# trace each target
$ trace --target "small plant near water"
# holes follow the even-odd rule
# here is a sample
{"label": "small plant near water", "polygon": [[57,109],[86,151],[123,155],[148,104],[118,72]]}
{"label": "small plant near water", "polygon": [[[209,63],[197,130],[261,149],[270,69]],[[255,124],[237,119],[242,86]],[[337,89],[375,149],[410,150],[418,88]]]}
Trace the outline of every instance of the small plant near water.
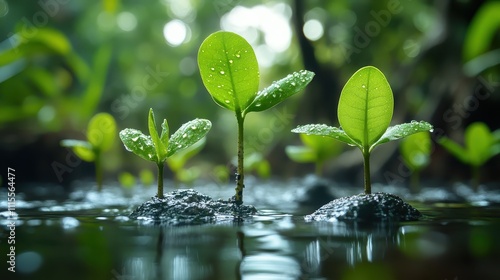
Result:
{"label": "small plant near water", "polygon": [[315,163],[315,172],[317,176],[321,176],[323,172],[323,167],[325,162],[329,159],[338,155],[342,151],[342,147],[340,143],[336,142],[324,137],[315,135],[300,134],[300,138],[304,146],[288,146],[284,149],[289,158],[296,162],[303,163]]}
{"label": "small plant near water", "polygon": [[211,127],[211,121],[203,119],[195,119],[184,124],[173,134],[169,136],[169,128],[166,118],[161,125],[162,130],[160,135],[157,131],[153,110],[150,108],[148,119],[149,136],[144,135],[141,131],[135,129],[127,128],[120,131],[119,135],[126,149],[132,152],[140,157],[149,161],[153,161],[158,166],[158,185],[157,198],[164,198],[163,191],[163,172],[165,160],[169,157],[180,151],[193,145],[203,138],[207,134]]}
{"label": "small plant near water", "polygon": [[243,37],[231,32],[220,31],[212,34],[203,41],[198,53],[198,65],[203,83],[215,102],[219,105],[234,112],[236,117],[238,129],[238,142],[236,184],[234,202],[238,205],[243,204],[244,172],[244,121],[247,113],[263,111],[274,106],[305,88],[308,83],[312,80],[314,73],[304,70],[291,74],[258,92],[260,76],[257,59],[251,46]]}
{"label": "small plant near water", "polygon": [[490,159],[500,153],[500,129],[493,132],[491,132],[487,125],[481,122],[476,122],[469,125],[465,130],[465,146],[463,147],[447,137],[442,137],[437,141],[441,145],[450,153],[459,160],[471,167],[472,179],[472,186],[475,191],[478,189],[480,181],[480,167],[486,163]]}
{"label": "small plant near water", "polygon": [[98,191],[101,191],[103,178],[102,157],[102,153],[110,149],[114,144],[116,137],[116,123],[113,117],[107,113],[99,113],[90,119],[86,133],[87,141],[71,139],[66,139],[61,141],[61,146],[67,147],[71,148],[76,155],[83,160],[89,162],[94,162],[95,166],[96,180]]}
{"label": "small plant near water", "polygon": [[358,70],[347,82],[342,90],[338,106],[338,117],[341,128],[333,127],[322,124],[313,124],[300,126],[292,130],[292,132],[329,137],[346,143],[349,145],[358,147],[362,152],[364,163],[364,188],[365,194],[371,194],[370,163],[370,155],[373,149],[379,145],[393,140],[397,140],[419,132],[428,131],[432,131],[432,125],[423,121],[418,122],[414,121],[389,127],[392,118],[394,106],[393,94],[390,86],[386,78],[380,70],[372,66],[367,66]]}
{"label": "small plant near water", "polygon": [[414,193],[418,192],[419,188],[420,171],[430,164],[430,155],[432,147],[432,143],[431,138],[429,132],[421,132],[409,136],[401,141],[400,146],[400,152],[404,161],[407,166],[411,171],[410,184],[410,190]]}

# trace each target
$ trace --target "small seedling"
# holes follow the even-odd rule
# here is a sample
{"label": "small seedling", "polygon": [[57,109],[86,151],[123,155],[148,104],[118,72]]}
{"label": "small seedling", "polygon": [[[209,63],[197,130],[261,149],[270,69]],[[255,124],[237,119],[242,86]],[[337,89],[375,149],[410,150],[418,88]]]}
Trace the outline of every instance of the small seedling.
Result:
{"label": "small seedling", "polygon": [[70,139],[62,140],[61,143],[62,146],[71,148],[76,155],[83,160],[89,162],[95,162],[96,181],[98,189],[98,191],[101,191],[103,178],[102,163],[102,153],[110,149],[114,144],[116,136],[116,123],[113,117],[107,113],[98,113],[90,120],[88,126],[86,134],[88,141]]}
{"label": "small seedling", "polygon": [[129,190],[133,188],[136,184],[136,181],[135,176],[128,172],[121,172],[118,177],[118,180],[121,186],[125,189]]}
{"label": "small seedling", "polygon": [[415,194],[419,189],[419,185],[420,171],[428,165],[430,161],[430,156],[432,145],[430,134],[429,132],[421,132],[409,136],[401,141],[400,146],[400,152],[404,161],[407,166],[411,171],[410,184],[410,190]]}
{"label": "small seedling", "polygon": [[456,158],[465,164],[470,165],[472,176],[472,186],[475,191],[477,191],[480,180],[480,167],[488,161],[492,157],[500,153],[500,129],[495,131],[492,133],[486,124],[480,122],[476,122],[469,125],[465,130],[465,147],[461,146],[452,140],[446,137],[442,137],[437,141],[441,145]]}
{"label": "small seedling", "polygon": [[322,124],[314,124],[299,126],[291,131],[295,133],[302,133],[310,135],[326,136],[346,143],[349,145],[358,147],[362,152],[364,163],[364,186],[365,194],[371,194],[370,163],[370,155],[373,149],[379,145],[393,140],[397,140],[419,132],[428,131],[432,131],[432,125],[424,121],[407,123],[389,127],[392,117],[394,106],[393,94],[390,85],[381,71],[372,66],[367,66],[358,70],[347,82],[342,90],[338,106],[338,116],[339,122],[342,128],[332,127]]}
{"label": "small seedling", "polygon": [[315,163],[315,172],[317,176],[322,176],[324,163],[329,159],[333,157],[338,155],[342,150],[342,146],[337,141],[332,141],[328,138],[321,136],[302,134],[300,134],[300,138],[304,146],[288,146],[284,149],[289,158],[296,162],[303,163]]}
{"label": "small seedling", "polygon": [[139,130],[127,128],[121,131],[119,135],[126,149],[144,159],[155,162],[158,168],[158,187],[157,198],[163,198],[163,169],[165,160],[179,151],[193,145],[200,140],[207,134],[211,127],[211,122],[204,119],[196,119],[184,124],[173,134],[169,137],[169,128],[166,118],[161,125],[162,129],[160,136],[157,131],[153,110],[150,108],[148,119],[148,127],[150,136],[146,136]]}
{"label": "small seedling", "polygon": [[205,86],[215,102],[219,105],[234,112],[236,117],[238,129],[238,143],[236,184],[234,200],[237,205],[241,205],[243,201],[244,175],[244,121],[247,114],[251,112],[259,112],[270,108],[302,90],[312,80],[314,73],[303,70],[289,75],[281,80],[273,82],[271,86],[259,91],[259,71],[257,59],[251,46],[244,38],[232,32],[218,31],[206,38],[200,47],[198,55],[198,64],[202,80]]}
{"label": "small seedling", "polygon": [[248,173],[253,172],[254,172],[261,178],[268,179],[271,175],[271,167],[269,162],[261,153],[255,152],[245,156],[245,162],[244,171]]}
{"label": "small seedling", "polygon": [[171,171],[174,173],[176,183],[179,182],[188,183],[193,181],[199,176],[200,172],[197,167],[185,168],[185,166],[188,160],[193,157],[200,152],[203,148],[205,144],[205,138],[203,138],[191,146],[187,148],[182,150],[171,156],[166,159],[166,162]]}

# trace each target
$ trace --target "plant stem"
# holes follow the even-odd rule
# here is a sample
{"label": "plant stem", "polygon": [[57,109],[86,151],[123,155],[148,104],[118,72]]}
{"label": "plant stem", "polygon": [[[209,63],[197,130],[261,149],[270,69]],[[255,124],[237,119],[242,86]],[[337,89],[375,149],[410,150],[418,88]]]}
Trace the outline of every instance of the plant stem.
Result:
{"label": "plant stem", "polygon": [[317,177],[321,177],[322,175],[323,166],[323,162],[321,161],[322,162],[317,162],[315,168],[315,173]]}
{"label": "plant stem", "polygon": [[237,153],[238,163],[236,177],[235,200],[237,205],[241,205],[243,202],[244,175],[244,117],[237,110],[236,115],[238,126],[238,149]]}
{"label": "plant stem", "polygon": [[163,192],[163,174],[164,164],[163,162],[159,162],[158,164],[157,162],[158,170],[158,179],[157,177],[158,183],[158,190],[157,197],[161,199],[165,198],[164,197]]}
{"label": "plant stem", "polygon": [[101,157],[101,153],[98,151],[96,151],[95,154],[95,172],[96,176],[97,190],[100,192],[102,190],[103,176],[102,166]]}
{"label": "plant stem", "polygon": [[477,192],[479,188],[480,177],[480,173],[479,166],[472,165],[471,168],[472,177],[471,184],[472,189],[473,187],[474,192]]}
{"label": "plant stem", "polygon": [[420,185],[420,171],[415,169],[411,175],[410,180],[410,192],[414,194],[418,193],[418,192],[420,188],[419,183]]}
{"label": "plant stem", "polygon": [[365,194],[371,194],[371,187],[370,168],[370,156],[369,147],[365,147],[362,151],[363,155],[364,165],[364,188]]}

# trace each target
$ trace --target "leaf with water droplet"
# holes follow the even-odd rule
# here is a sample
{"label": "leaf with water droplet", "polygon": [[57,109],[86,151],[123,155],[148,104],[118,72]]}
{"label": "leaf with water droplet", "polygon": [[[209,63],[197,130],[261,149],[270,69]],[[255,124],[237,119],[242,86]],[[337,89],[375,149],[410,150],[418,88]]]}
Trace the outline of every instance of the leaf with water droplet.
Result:
{"label": "leaf with water droplet", "polygon": [[167,153],[167,157],[174,155],[178,151],[184,148],[186,148],[194,144],[204,137],[208,132],[211,127],[211,121],[204,119],[196,119],[182,125],[170,138],[171,145],[169,145]]}
{"label": "leaf with water droplet", "polygon": [[387,80],[382,72],[373,66],[366,66],[356,71],[347,82],[342,90],[338,106],[338,116],[339,122],[349,137],[359,143],[364,147],[371,147],[384,133],[387,129],[392,118],[394,104],[392,90]]}
{"label": "leaf with water droplet", "polygon": [[[223,31],[219,31],[212,34],[204,40],[200,47],[198,54],[198,64],[202,80],[208,91],[216,103],[223,107],[233,111],[237,110],[242,111],[252,102],[259,87],[259,71],[256,56],[250,44],[243,38],[235,33]],[[210,76],[212,68],[216,69],[220,75],[216,75]],[[238,55],[244,51],[244,56]],[[235,56],[238,60],[232,60]]]}
{"label": "leaf with water droplet", "polygon": [[151,137],[144,135],[141,131],[134,129],[127,128],[120,131],[119,136],[125,147],[129,151],[130,151],[144,159],[155,162],[157,162],[156,151]]}
{"label": "leaf with water droplet", "polygon": [[376,143],[373,144],[370,149],[371,150],[376,146],[387,142],[400,139],[416,133],[421,132],[429,131],[433,128],[431,124],[423,121],[418,122],[414,121],[410,123],[406,123],[393,126],[389,127]]}
{"label": "leaf with water droplet", "polygon": [[306,125],[300,126],[290,131],[294,133],[299,133],[309,135],[313,135],[329,137],[334,139],[340,141],[358,146],[361,144],[356,142],[347,135],[342,129],[335,127],[328,126],[324,124],[310,124]]}
{"label": "leaf with water droplet", "polygon": [[252,103],[245,111],[245,113],[262,111],[270,108],[278,104],[286,99],[291,96],[299,92],[305,88],[314,77],[314,73],[306,70],[301,70],[303,71],[296,72],[278,81],[274,82],[268,87],[259,92]]}
{"label": "leaf with water droplet", "polygon": [[158,158],[158,162],[162,162],[165,160],[167,152],[167,148],[165,144],[161,141],[156,128],[156,124],[153,111],[150,107],[148,118],[148,127],[150,135],[156,151],[156,154]]}

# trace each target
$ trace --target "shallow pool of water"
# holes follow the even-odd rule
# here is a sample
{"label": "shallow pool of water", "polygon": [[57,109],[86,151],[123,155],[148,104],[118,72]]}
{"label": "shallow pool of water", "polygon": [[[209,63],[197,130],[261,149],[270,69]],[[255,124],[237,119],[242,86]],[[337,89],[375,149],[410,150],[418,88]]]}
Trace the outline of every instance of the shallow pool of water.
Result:
{"label": "shallow pool of water", "polygon": [[[127,217],[136,206],[154,194],[154,189],[138,190],[128,193],[111,186],[100,194],[86,188],[77,188],[66,197],[55,200],[31,200],[18,194],[15,224],[15,273],[8,271],[9,265],[5,260],[9,251],[8,239],[10,220],[8,216],[5,193],[0,193],[0,209],[2,232],[0,236],[1,260],[0,279],[115,279],[119,280],[152,279],[442,279],[500,279],[500,204],[484,197],[493,197],[498,194],[484,192],[473,201],[454,202],[432,199],[425,201],[415,196],[409,202],[425,215],[420,221],[393,224],[326,223],[305,223],[302,217],[312,211],[295,203],[300,192],[285,186],[263,186],[248,191],[247,200],[256,206],[260,213],[243,222],[226,221],[218,224],[179,226],[160,226],[148,221],[131,220]],[[215,197],[228,197],[233,191],[212,186],[199,190]],[[442,195],[435,189],[436,196]]]}

